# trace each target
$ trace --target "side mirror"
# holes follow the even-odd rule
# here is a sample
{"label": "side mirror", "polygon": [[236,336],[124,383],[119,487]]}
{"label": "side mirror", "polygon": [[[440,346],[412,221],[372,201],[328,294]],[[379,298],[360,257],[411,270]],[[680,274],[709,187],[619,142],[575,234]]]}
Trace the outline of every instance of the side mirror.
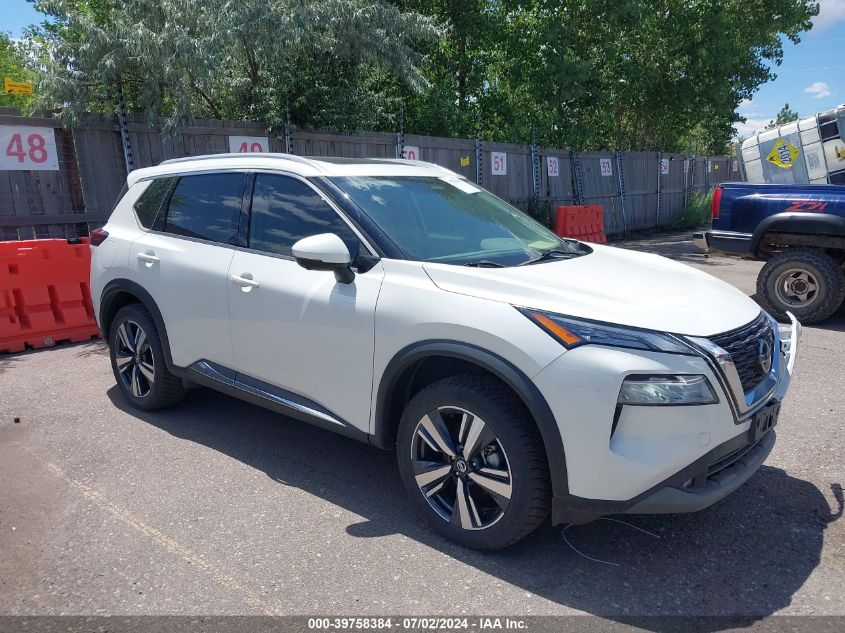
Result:
{"label": "side mirror", "polygon": [[308,270],[314,270],[333,271],[338,282],[348,284],[354,280],[355,274],[350,267],[351,257],[345,244],[336,234],[326,233],[303,238],[292,245],[292,254],[300,266]]}

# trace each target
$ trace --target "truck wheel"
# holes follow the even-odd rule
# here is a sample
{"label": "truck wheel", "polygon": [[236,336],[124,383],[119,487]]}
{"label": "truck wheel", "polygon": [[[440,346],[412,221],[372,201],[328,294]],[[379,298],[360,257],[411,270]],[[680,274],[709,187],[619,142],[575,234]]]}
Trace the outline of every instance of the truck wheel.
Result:
{"label": "truck wheel", "polygon": [[809,324],[821,321],[829,317],[842,305],[845,298],[845,275],[839,264],[831,257],[820,250],[809,248],[795,248],[780,252],[766,262],[757,278],[757,291],[764,308],[779,320],[788,321],[787,311],[791,312],[801,323]]}
{"label": "truck wheel", "polygon": [[547,516],[550,505],[550,488],[547,462],[538,429],[519,399],[499,382],[486,377],[459,375],[437,381],[415,395],[405,409],[398,428],[397,455],[400,473],[405,487],[412,500],[432,528],[458,544],[474,549],[493,550],[508,547],[533,531]]}

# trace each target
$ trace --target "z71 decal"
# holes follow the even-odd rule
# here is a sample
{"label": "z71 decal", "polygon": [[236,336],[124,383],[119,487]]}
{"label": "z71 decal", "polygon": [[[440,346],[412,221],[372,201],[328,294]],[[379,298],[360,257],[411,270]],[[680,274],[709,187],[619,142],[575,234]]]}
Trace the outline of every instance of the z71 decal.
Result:
{"label": "z71 decal", "polygon": [[783,212],[810,212],[823,213],[828,204],[827,202],[811,201],[794,201],[792,205],[786,208]]}

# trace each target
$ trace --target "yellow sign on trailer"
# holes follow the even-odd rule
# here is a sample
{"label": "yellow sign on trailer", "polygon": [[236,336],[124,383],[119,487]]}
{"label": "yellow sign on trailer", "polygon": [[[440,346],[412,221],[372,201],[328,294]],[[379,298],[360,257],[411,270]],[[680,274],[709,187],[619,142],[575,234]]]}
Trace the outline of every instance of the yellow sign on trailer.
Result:
{"label": "yellow sign on trailer", "polygon": [[800,152],[798,148],[782,138],[777,140],[771,151],[767,156],[767,160],[778,167],[784,169],[788,169],[792,168]]}
{"label": "yellow sign on trailer", "polygon": [[28,81],[22,82],[15,81],[8,77],[4,77],[4,92],[8,94],[25,95],[31,95],[33,92],[33,83]]}

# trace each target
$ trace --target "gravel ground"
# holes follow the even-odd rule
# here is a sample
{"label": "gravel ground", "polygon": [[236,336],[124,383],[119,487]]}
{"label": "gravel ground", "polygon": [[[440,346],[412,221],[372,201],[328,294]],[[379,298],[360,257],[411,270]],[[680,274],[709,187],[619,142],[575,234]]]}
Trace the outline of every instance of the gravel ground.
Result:
{"label": "gravel ground", "polygon": [[[505,553],[485,554],[459,549],[426,529],[404,498],[393,456],[206,390],[194,390],[181,406],[149,414],[129,409],[114,384],[105,347],[99,342],[0,357],[0,614],[209,614],[490,614],[511,615],[592,614],[618,621],[641,614],[749,616],[753,621],[774,614],[845,615],[845,529],[842,517],[845,464],[841,413],[845,404],[844,311],[826,323],[805,329],[795,379],[779,423],[777,446],[764,467],[740,490],[712,508],[693,515],[624,517],[630,525],[608,520],[566,529],[565,535],[548,525]],[[728,281],[752,295],[758,263],[700,256],[684,238],[663,236],[624,245],[681,259]]]}

